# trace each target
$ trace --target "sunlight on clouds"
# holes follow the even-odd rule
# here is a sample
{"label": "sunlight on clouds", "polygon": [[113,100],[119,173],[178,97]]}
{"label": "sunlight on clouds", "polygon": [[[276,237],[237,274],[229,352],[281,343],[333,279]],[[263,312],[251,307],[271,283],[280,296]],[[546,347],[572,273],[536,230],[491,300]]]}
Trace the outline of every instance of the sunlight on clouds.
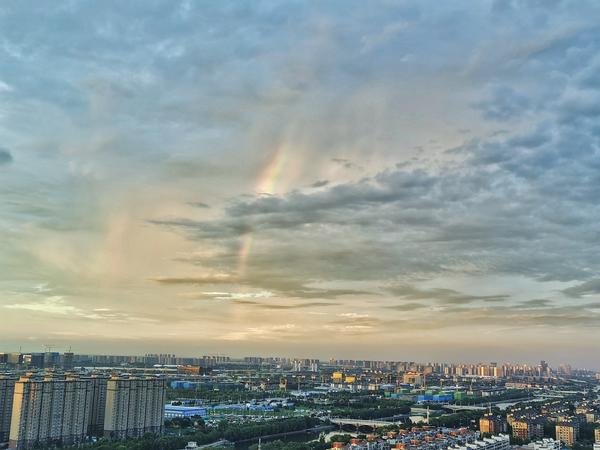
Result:
{"label": "sunlight on clouds", "polygon": [[175,11],[169,1],[133,1],[118,4],[120,20],[115,22],[111,3],[71,3],[68,8],[47,8],[34,15],[20,1],[4,7],[2,16],[0,104],[0,250],[0,307],[7,323],[0,339],[81,340],[83,348],[145,352],[161,346],[166,352],[294,350],[326,356],[380,351],[383,358],[398,350],[390,342],[419,338],[406,352],[444,352],[476,333],[482,339],[466,344],[475,357],[487,357],[490,349],[502,356],[498,335],[507,346],[531,341],[526,357],[533,356],[546,343],[569,357],[578,342],[598,342],[600,326],[597,233],[599,217],[597,173],[599,73],[597,28],[600,6],[594,2],[545,4],[513,2],[501,9],[492,2],[362,2],[326,3],[275,3],[254,7],[226,1],[200,5],[188,1]]}

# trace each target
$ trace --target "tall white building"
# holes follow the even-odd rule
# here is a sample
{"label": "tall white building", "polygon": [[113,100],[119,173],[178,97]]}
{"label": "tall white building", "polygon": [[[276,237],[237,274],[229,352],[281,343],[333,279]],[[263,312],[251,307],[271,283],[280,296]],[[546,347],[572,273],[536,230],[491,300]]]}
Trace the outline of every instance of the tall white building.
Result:
{"label": "tall white building", "polygon": [[107,383],[106,396],[106,405],[104,425],[104,433],[106,437],[113,439],[122,439],[142,436],[147,433],[154,433],[159,434],[163,432],[164,422],[164,409],[166,386],[166,379],[158,377],[147,377],[143,378],[131,377],[127,378],[115,376],[110,378]]}
{"label": "tall white building", "polygon": [[88,424],[91,401],[91,386],[89,380],[80,379],[74,376],[58,377],[47,375],[42,378],[31,374],[27,374],[19,379],[15,384],[10,432],[9,447],[13,449],[22,450],[30,449],[37,444],[46,445],[68,445],[82,442],[85,438]]}

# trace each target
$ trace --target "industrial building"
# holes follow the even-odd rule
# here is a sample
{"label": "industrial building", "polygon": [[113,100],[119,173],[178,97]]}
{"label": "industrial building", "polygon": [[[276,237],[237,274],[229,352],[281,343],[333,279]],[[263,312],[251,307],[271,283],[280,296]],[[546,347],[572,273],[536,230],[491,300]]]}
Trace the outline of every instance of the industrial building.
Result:
{"label": "industrial building", "polygon": [[186,406],[166,405],[164,415],[165,419],[181,418],[204,417],[208,414],[206,408],[194,406]]}

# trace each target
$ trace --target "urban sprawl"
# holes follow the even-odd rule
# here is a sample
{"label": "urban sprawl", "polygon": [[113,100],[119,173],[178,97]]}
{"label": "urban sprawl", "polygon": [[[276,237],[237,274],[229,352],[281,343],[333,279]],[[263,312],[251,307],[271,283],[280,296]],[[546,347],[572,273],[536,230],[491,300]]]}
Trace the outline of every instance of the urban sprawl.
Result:
{"label": "urban sprawl", "polygon": [[504,363],[459,364],[353,360],[328,360],[264,357],[233,358],[222,356],[183,358],[168,354],[150,354],[139,356],[88,355],[47,351],[0,353],[0,447],[21,450],[52,448],[81,448],[93,450],[179,450],[235,448],[257,450],[557,450],[600,450],[600,373],[573,368],[566,364],[551,368],[544,360],[535,365]]}

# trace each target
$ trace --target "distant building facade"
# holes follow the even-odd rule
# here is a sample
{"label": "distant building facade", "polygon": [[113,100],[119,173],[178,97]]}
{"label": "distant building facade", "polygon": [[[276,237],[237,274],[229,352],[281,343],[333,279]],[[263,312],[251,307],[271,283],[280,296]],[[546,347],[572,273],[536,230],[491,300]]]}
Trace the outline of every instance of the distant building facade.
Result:
{"label": "distant building facade", "polygon": [[8,376],[0,376],[0,443],[8,442],[9,438],[12,412],[13,399],[15,383],[15,379]]}
{"label": "distant building facade", "polygon": [[88,434],[92,436],[103,436],[104,432],[105,409],[106,405],[108,375],[96,374],[88,378],[91,384],[91,401],[88,425]]}

